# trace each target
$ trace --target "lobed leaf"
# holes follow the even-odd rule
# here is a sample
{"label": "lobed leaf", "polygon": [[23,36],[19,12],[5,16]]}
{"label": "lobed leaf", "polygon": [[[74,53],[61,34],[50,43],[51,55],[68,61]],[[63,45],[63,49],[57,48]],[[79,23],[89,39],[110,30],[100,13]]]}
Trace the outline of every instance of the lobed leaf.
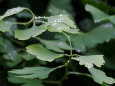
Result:
{"label": "lobed leaf", "polygon": [[72,59],[80,62],[78,63],[81,65],[85,65],[85,67],[90,68],[94,66],[92,65],[96,65],[97,67],[101,67],[105,62],[103,58],[103,55],[92,55],[88,56],[82,56],[75,58]]}
{"label": "lobed leaf", "polygon": [[47,18],[48,20],[48,25],[49,23],[48,29],[49,31],[54,32],[62,32],[63,31],[71,33],[70,29],[72,29],[76,30],[76,32],[77,34],[79,30],[75,28],[78,28],[76,27],[74,22],[66,15],[60,14],[61,15],[52,16]]}
{"label": "lobed leaf", "polygon": [[[111,13],[115,12],[115,8],[113,6],[105,4],[107,3],[100,0],[81,0],[81,1],[85,6],[85,4],[89,4],[94,6],[104,11],[105,12]],[[107,9],[108,9],[108,10],[107,11]]]}
{"label": "lobed leaf", "polygon": [[96,82],[100,84],[102,84],[104,82],[108,84],[112,84],[115,83],[115,79],[112,78],[107,76],[106,75],[104,72],[95,68],[90,68],[88,69],[90,73],[91,73],[94,80]]}
{"label": "lobed leaf", "polygon": [[115,15],[112,15],[110,16],[97,8],[91,5],[86,5],[86,10],[90,12],[91,13],[93,17],[95,22],[100,22],[106,20],[108,20],[114,24],[115,24]]}
{"label": "lobed leaf", "polygon": [[108,18],[108,15],[95,7],[91,5],[87,4],[86,6],[86,10],[90,12],[91,12],[91,13],[95,20],[95,22],[99,22]]}
{"label": "lobed leaf", "polygon": [[0,21],[7,17],[18,13],[28,8],[20,7],[15,7],[17,8],[13,8],[6,11],[4,15],[0,16]]}
{"label": "lobed leaf", "polygon": [[8,72],[15,74],[17,74],[16,78],[17,77],[27,78],[30,79],[28,78],[32,79],[36,78],[43,79],[47,78],[50,73],[56,69],[56,68],[40,67],[27,67],[23,69],[18,69],[10,71]]}
{"label": "lobed leaf", "polygon": [[36,56],[36,58],[40,59],[40,60],[52,62],[54,59],[64,56],[63,55],[52,52],[48,50],[41,45],[37,44],[33,44],[26,47],[28,53],[29,53]]}
{"label": "lobed leaf", "polygon": [[47,27],[45,23],[44,25],[39,26],[35,26],[35,24],[32,28],[23,30],[16,29],[15,32],[15,38],[18,38],[20,40],[26,40],[32,38],[30,37],[35,37],[41,34],[46,31]]}

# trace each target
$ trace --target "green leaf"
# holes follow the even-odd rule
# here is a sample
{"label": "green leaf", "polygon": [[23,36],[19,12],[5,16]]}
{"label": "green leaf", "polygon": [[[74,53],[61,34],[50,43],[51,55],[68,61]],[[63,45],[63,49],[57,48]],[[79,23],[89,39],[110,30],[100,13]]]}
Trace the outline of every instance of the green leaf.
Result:
{"label": "green leaf", "polygon": [[15,84],[23,84],[20,86],[43,86],[42,82],[40,81],[42,80],[36,79],[26,79],[13,76],[10,75],[8,78],[8,81]]}
{"label": "green leaf", "polygon": [[108,18],[108,15],[105,13],[101,11],[95,7],[91,5],[86,5],[86,10],[90,12],[91,12],[91,13],[95,20],[95,22],[99,22]]}
{"label": "green leaf", "polygon": [[8,72],[15,74],[17,74],[16,78],[17,77],[28,78],[34,79],[35,78],[43,79],[47,78],[50,73],[56,69],[56,68],[40,67],[27,67],[23,69],[16,69]]}
{"label": "green leaf", "polygon": [[64,50],[70,50],[71,49],[69,45],[64,41],[56,40],[46,40],[40,39],[40,42],[44,44],[46,47],[47,48],[54,51],[59,52],[64,52]]}
{"label": "green leaf", "polygon": [[94,28],[94,29],[87,33],[82,33],[78,35],[73,35],[71,36],[71,40],[73,44],[73,48],[74,48],[79,51],[85,51],[87,47],[88,48],[92,48],[96,46],[97,44],[101,44],[106,41],[110,41],[108,40],[115,38],[115,34],[114,36],[115,30],[113,28],[103,27],[105,26],[101,26]]}
{"label": "green leaf", "polygon": [[115,12],[115,8],[111,5],[107,4],[108,3],[101,1],[103,0],[81,0],[81,1],[85,6],[85,4],[89,4],[94,6],[104,11],[105,12],[110,13],[114,13]]}
{"label": "green leaf", "polygon": [[59,23],[57,24],[53,26],[54,25],[50,26],[49,25],[48,31],[53,32],[58,32],[67,31],[68,32],[70,28],[71,27],[69,27],[66,25],[62,23]]}
{"label": "green leaf", "polygon": [[5,21],[7,22],[3,21],[0,21],[0,31],[3,32],[9,32],[11,27],[13,24],[9,22]]}
{"label": "green leaf", "polygon": [[75,28],[78,28],[76,27],[74,22],[66,15],[59,14],[61,15],[52,16],[47,18],[48,20],[48,25],[49,23],[48,30],[51,32],[62,32],[63,31],[71,33],[70,29],[75,29],[77,34],[79,30]]}
{"label": "green leaf", "polygon": [[41,45],[37,44],[33,44],[26,47],[28,53],[29,53],[36,56],[37,58],[44,61],[48,61],[51,62],[55,59],[63,56],[63,55],[52,52],[48,50]]}
{"label": "green leaf", "polygon": [[91,5],[86,5],[86,10],[90,12],[91,13],[93,17],[95,22],[100,22],[106,20],[108,20],[114,24],[115,24],[115,15],[110,16],[107,14],[103,12],[95,7]]}
{"label": "green leaf", "polygon": [[97,67],[101,67],[105,62],[103,58],[103,55],[92,55],[88,56],[82,56],[75,58],[72,59],[80,62],[78,63],[81,65],[85,65],[85,67],[90,68],[94,66],[92,65],[96,65]]}
{"label": "green leaf", "polygon": [[115,83],[115,79],[112,78],[107,76],[106,75],[104,72],[95,68],[90,68],[88,69],[91,74],[92,74],[94,81],[100,84],[102,84],[104,82],[108,84],[112,84]]}
{"label": "green leaf", "polygon": [[35,24],[32,28],[23,30],[16,29],[15,32],[15,38],[18,38],[20,40],[26,40],[32,38],[30,37],[35,37],[41,34],[46,31],[47,27],[47,26],[48,25],[44,24],[40,26],[35,26]]}
{"label": "green leaf", "polygon": [[0,21],[5,18],[12,15],[16,14],[28,8],[21,7],[17,7],[15,8],[14,8],[7,10],[3,16],[0,16]]}

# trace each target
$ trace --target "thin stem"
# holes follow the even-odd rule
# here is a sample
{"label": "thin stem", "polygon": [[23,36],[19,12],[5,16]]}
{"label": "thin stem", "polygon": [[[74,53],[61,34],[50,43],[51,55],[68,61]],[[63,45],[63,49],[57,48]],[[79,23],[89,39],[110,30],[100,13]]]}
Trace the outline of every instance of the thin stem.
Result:
{"label": "thin stem", "polygon": [[47,23],[41,20],[36,20],[36,22],[38,22]]}
{"label": "thin stem", "polygon": [[70,56],[69,60],[65,63],[66,68],[65,66],[65,72],[66,72],[63,77],[62,77],[60,81],[59,86],[62,86],[62,82],[66,79],[69,71],[69,64],[71,60],[72,52],[72,46],[70,38],[70,36],[63,32],[61,32],[65,35],[63,36],[66,36],[69,42],[70,46],[70,53],[69,58]]}
{"label": "thin stem", "polygon": [[72,55],[72,44],[70,38],[70,36],[63,32],[62,32],[67,38],[69,42],[70,46],[70,55]]}
{"label": "thin stem", "polygon": [[59,68],[65,67],[67,65],[63,65],[56,67],[56,69]]}
{"label": "thin stem", "polygon": [[11,22],[9,23],[16,24],[23,25],[27,25],[34,21],[36,16],[34,14],[30,9],[26,8],[24,9],[27,10],[33,15],[31,16],[33,16],[31,20],[27,22]]}
{"label": "thin stem", "polygon": [[65,56],[72,57],[80,56],[82,55],[74,54],[70,55],[66,54],[64,54]]}
{"label": "thin stem", "polygon": [[30,9],[26,8],[32,15],[33,17],[37,17],[35,15]]}
{"label": "thin stem", "polygon": [[38,16],[40,17],[36,17],[36,19],[41,19],[41,18],[45,19],[49,18],[44,16],[45,17]]}
{"label": "thin stem", "polygon": [[85,76],[92,78],[93,77],[89,74],[76,72],[68,72],[68,74],[82,75]]}

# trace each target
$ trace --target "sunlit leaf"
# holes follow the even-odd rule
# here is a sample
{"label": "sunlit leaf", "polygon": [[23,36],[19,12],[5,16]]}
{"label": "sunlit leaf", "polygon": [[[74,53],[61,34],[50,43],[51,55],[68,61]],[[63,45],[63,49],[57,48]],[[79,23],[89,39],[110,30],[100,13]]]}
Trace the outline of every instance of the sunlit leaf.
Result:
{"label": "sunlit leaf", "polygon": [[81,65],[85,65],[85,67],[90,68],[94,66],[92,65],[96,65],[97,67],[101,67],[105,62],[103,58],[103,55],[92,55],[88,56],[82,56],[75,58],[72,59],[80,62],[78,63]]}
{"label": "sunlit leaf", "polygon": [[27,8],[21,7],[15,7],[17,8],[13,8],[6,11],[4,15],[0,16],[0,21],[6,17],[16,14],[26,9]]}
{"label": "sunlit leaf", "polygon": [[47,18],[48,20],[48,25],[49,23],[48,29],[49,31],[54,32],[60,32],[65,31],[66,32],[71,33],[70,29],[75,29],[77,34],[79,30],[77,28],[74,22],[66,15],[60,14],[61,15],[52,16]]}

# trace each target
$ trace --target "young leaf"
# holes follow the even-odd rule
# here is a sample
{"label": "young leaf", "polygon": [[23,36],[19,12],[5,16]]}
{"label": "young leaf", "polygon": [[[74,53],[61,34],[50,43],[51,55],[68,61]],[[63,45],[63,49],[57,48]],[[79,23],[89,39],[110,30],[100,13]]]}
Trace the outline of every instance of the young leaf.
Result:
{"label": "young leaf", "polygon": [[100,44],[106,41],[107,40],[111,40],[109,39],[115,38],[115,34],[114,36],[115,30],[112,28],[107,28],[106,26],[106,28],[102,26],[100,26],[93,29],[93,30],[87,33],[83,33],[78,35],[73,35],[71,36],[71,40],[73,44],[73,48],[75,48],[77,50],[81,51],[85,51],[87,47],[88,48],[91,48],[97,45],[98,44]]}
{"label": "young leaf", "polygon": [[77,28],[72,20],[70,19],[68,19],[70,18],[66,15],[59,14],[61,15],[52,16],[47,18],[48,20],[48,25],[49,23],[48,29],[49,31],[54,32],[62,32],[63,31],[71,33],[70,29],[75,29],[78,34],[78,32],[79,30],[75,28]]}
{"label": "young leaf", "polygon": [[52,52],[48,50],[41,45],[37,44],[33,44],[26,47],[28,53],[29,53],[36,56],[37,58],[44,61],[48,61],[51,62],[55,59],[59,57],[62,57],[63,55]]}
{"label": "young leaf", "polygon": [[8,78],[8,81],[15,84],[23,84],[20,86],[43,86],[42,82],[40,81],[42,80],[36,79],[26,79],[13,76],[15,75],[11,76],[11,74]]}
{"label": "young leaf", "polygon": [[13,24],[9,22],[1,21],[0,22],[0,31],[3,32],[9,32],[11,27]]}
{"label": "young leaf", "polygon": [[16,14],[28,8],[21,7],[17,7],[15,8],[14,8],[7,10],[3,16],[0,16],[0,21],[5,18],[12,15]]}
{"label": "young leaf", "polygon": [[95,68],[90,68],[88,69],[90,73],[91,73],[94,80],[96,82],[100,84],[102,84],[104,82],[108,84],[112,84],[115,83],[115,79],[112,78],[107,76],[106,75],[104,72]]}
{"label": "young leaf", "polygon": [[35,37],[41,34],[46,31],[47,27],[46,24],[44,24],[40,26],[35,26],[35,24],[32,28],[23,30],[16,29],[15,32],[15,38],[18,38],[20,40],[26,40],[32,37]]}
{"label": "young leaf", "polygon": [[70,50],[71,49],[69,45],[64,41],[56,40],[46,40],[40,39],[40,42],[44,44],[48,49],[58,52],[64,52],[63,49],[66,50]]}
{"label": "young leaf", "polygon": [[40,67],[27,67],[23,69],[18,69],[10,71],[9,72],[14,74],[18,74],[17,75],[16,77],[29,78],[33,79],[36,78],[43,79],[47,78],[50,73],[56,69],[56,68]]}
{"label": "young leaf", "polygon": [[70,27],[62,23],[57,23],[59,24],[54,23],[54,24],[51,25],[53,26],[49,26],[48,31],[53,32],[60,32],[64,31],[68,32],[70,28]]}
{"label": "young leaf", "polygon": [[85,67],[90,68],[94,66],[92,65],[96,65],[97,67],[101,67],[105,62],[103,58],[103,55],[91,55],[89,56],[81,56],[77,58],[73,58],[73,60],[79,61],[80,66],[81,65],[85,65]]}

